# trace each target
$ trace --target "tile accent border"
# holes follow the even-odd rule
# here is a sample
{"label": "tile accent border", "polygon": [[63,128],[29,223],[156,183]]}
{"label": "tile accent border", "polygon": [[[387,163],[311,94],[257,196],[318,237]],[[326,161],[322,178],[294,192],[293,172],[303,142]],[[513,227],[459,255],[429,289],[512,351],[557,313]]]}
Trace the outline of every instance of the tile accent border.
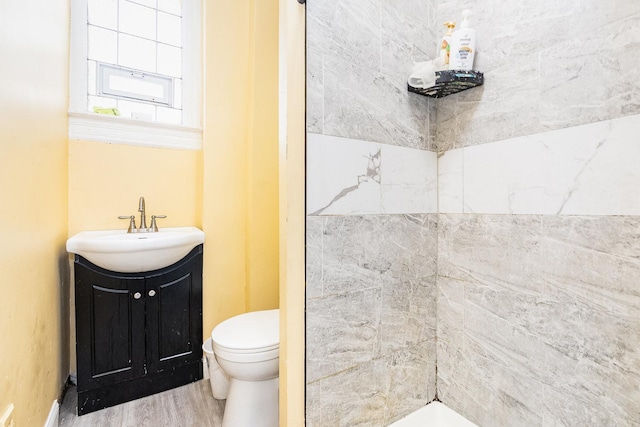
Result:
{"label": "tile accent border", "polygon": [[360,140],[309,133],[307,143],[307,211],[309,215],[399,214],[435,213],[437,208],[437,156],[434,152]]}
{"label": "tile accent border", "polygon": [[447,151],[441,154],[438,162],[439,172],[439,213],[528,214],[583,215],[640,215],[640,144],[637,139],[640,128],[640,114],[570,128]]}

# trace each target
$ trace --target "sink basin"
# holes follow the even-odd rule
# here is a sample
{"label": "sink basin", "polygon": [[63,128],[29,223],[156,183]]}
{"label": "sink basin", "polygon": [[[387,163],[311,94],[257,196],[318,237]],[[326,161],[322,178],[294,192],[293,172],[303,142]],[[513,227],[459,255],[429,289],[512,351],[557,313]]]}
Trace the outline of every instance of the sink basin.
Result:
{"label": "sink basin", "polygon": [[105,230],[80,232],[67,240],[66,248],[68,252],[80,255],[96,265],[108,270],[127,273],[132,272],[145,272],[170,266],[184,257],[195,247],[204,242],[204,232],[196,227],[167,227],[151,233],[128,233],[124,230]]}

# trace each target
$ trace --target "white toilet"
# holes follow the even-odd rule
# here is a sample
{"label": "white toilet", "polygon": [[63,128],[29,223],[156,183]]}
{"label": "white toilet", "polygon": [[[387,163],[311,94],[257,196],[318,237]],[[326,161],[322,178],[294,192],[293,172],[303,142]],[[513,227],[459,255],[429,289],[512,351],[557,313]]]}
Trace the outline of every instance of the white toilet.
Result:
{"label": "white toilet", "polygon": [[227,319],[214,328],[211,334],[214,355],[219,365],[230,377],[229,389],[224,412],[222,427],[279,427],[278,393],[279,389],[278,377],[279,373],[279,309],[246,313]]}

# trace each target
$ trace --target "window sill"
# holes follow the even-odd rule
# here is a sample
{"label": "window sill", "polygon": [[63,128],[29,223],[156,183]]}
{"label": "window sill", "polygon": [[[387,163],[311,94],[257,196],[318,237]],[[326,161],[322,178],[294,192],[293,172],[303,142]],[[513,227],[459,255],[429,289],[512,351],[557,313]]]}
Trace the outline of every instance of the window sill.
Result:
{"label": "window sill", "polygon": [[86,113],[69,112],[69,140],[81,140],[161,148],[168,148],[190,150],[200,150],[202,145],[202,129],[178,125],[174,125],[130,119],[119,117]]}

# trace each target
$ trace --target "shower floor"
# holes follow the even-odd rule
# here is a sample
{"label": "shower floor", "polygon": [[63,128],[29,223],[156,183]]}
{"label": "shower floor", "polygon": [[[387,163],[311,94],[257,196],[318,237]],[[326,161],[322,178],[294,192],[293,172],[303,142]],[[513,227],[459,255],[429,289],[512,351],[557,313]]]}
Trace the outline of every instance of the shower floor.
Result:
{"label": "shower floor", "polygon": [[422,408],[414,412],[392,424],[388,427],[477,427],[477,425],[468,420],[442,403],[434,401]]}

